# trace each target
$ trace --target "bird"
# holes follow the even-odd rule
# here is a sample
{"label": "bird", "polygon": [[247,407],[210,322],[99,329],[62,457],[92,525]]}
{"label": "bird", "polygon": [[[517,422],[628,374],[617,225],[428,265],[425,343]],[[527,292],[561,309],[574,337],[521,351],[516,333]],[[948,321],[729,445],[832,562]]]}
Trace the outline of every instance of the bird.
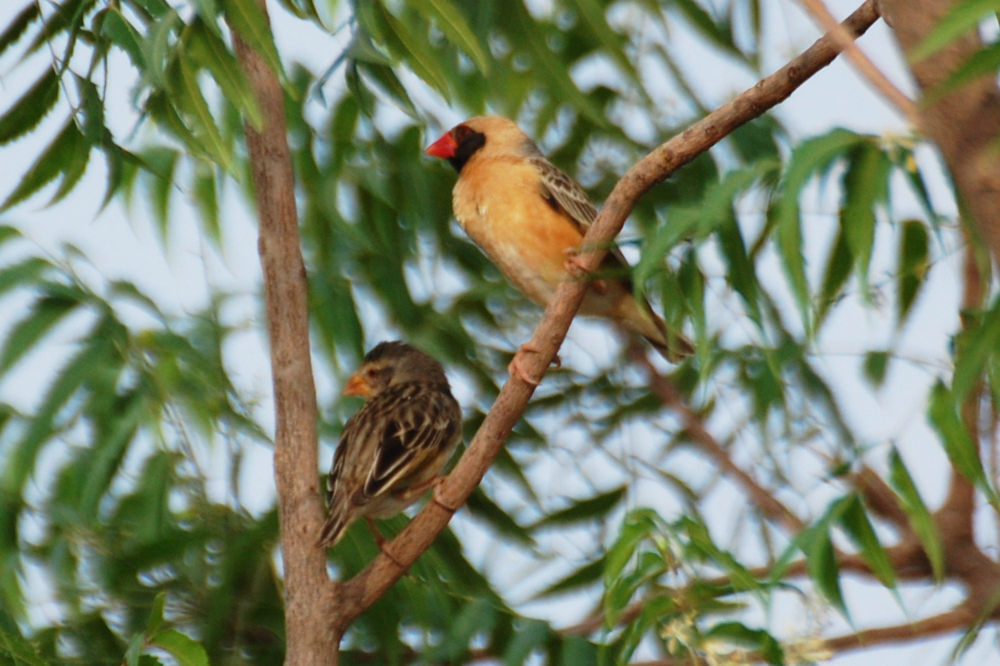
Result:
{"label": "bird", "polygon": [[348,527],[358,518],[365,518],[380,548],[384,541],[372,522],[372,518],[386,518],[397,514],[413,503],[440,479],[439,474],[453,453],[461,437],[461,409],[453,394],[442,366],[437,360],[414,347],[400,341],[383,341],[368,352],[359,368],[347,381],[343,394],[367,398],[365,404],[348,419],[341,434],[327,482],[328,515],[316,544],[321,547],[332,547],[339,541]]}
{"label": "bird", "polygon": [[[560,282],[581,275],[574,259],[584,235],[598,212],[578,183],[546,159],[534,141],[510,119],[497,116],[478,116],[456,125],[425,149],[425,154],[447,160],[459,175],[452,191],[453,212],[460,226],[512,283],[543,308],[551,301]],[[601,266],[601,276],[592,280],[580,308],[580,314],[610,318],[645,339],[670,362],[678,362],[695,351],[683,334],[670,329],[645,300],[635,298],[628,274],[629,265],[619,249],[612,245]],[[538,384],[520,371],[516,356],[510,367],[530,383]],[[537,351],[524,345],[526,351]]]}

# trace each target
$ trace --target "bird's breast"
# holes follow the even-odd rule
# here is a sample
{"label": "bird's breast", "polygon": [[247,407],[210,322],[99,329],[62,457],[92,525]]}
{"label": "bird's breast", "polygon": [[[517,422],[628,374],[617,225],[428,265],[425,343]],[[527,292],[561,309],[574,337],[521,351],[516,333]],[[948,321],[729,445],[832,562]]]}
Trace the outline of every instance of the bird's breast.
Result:
{"label": "bird's breast", "polygon": [[453,206],[456,219],[469,236],[513,283],[535,301],[544,304],[551,298],[558,283],[567,277],[565,266],[568,251],[578,247],[582,237],[574,225],[559,211],[551,207],[541,196],[537,176],[532,180],[530,175],[485,169],[487,176],[480,173],[459,179],[453,191]]}

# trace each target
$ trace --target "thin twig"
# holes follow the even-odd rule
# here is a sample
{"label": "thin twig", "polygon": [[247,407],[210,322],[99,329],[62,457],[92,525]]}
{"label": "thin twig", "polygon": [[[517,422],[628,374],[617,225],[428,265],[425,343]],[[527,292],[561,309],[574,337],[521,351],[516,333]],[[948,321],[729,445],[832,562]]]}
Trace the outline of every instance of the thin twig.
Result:
{"label": "thin twig", "polygon": [[895,108],[901,112],[914,127],[919,127],[921,121],[917,105],[886,77],[883,73],[856,44],[854,38],[836,19],[821,0],[798,0],[827,33],[835,39],[858,72],[874,86]]}

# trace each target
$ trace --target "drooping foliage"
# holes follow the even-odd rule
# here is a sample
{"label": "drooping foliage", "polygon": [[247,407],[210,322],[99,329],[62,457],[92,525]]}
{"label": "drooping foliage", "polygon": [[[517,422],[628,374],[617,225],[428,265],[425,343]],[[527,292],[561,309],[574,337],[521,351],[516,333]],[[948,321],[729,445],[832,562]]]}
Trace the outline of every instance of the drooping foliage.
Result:
{"label": "drooping foliage", "polygon": [[[5,179],[0,245],[0,398],[17,394],[17,372],[38,366],[44,388],[28,409],[1,404],[0,654],[18,663],[156,663],[165,651],[181,663],[276,663],[284,651],[276,510],[248,511],[245,477],[261,459],[243,454],[269,445],[267,403],[238,389],[233,368],[268,360],[235,357],[234,337],[263,327],[259,311],[233,316],[231,304],[261,291],[217,292],[200,311],[169,312],[131,281],[95,279],[78,249],[47,255],[23,237],[32,206],[70,201],[88,169],[105,173],[104,207],[144,200],[164,238],[191,203],[209,243],[225,243],[230,196],[252,201],[242,126],[262,118],[232,51],[232,30],[262,55],[283,79],[310,293],[315,372],[341,381],[374,341],[401,336],[442,360],[460,389],[470,438],[504,380],[506,363],[540,316],[451,222],[451,171],[422,156],[422,147],[458,119],[487,111],[516,118],[554,163],[576,176],[598,203],[635,160],[724,101],[701,92],[698,50],[741,88],[762,76],[763,46],[776,31],[774,9],[761,2],[535,2],[428,0],[317,5],[310,0],[273,2],[270,25],[253,1],[63,0],[23,3],[0,28],[0,63],[36,77],[0,108],[0,151],[60,120],[41,148]],[[916,141],[835,128],[812,137],[791,136],[775,114],[741,128],[642,198],[619,242],[633,261],[635,286],[697,343],[697,356],[677,367],[656,366],[688,408],[672,409],[606,324],[575,325],[560,368],[549,373],[493,470],[454,524],[391,591],[358,620],[345,638],[345,663],[464,663],[481,656],[519,664],[532,655],[550,664],[622,663],[641,651],[678,657],[750,649],[770,663],[821,657],[801,647],[819,635],[799,625],[790,636],[771,614],[778,598],[816,599],[850,618],[837,557],[855,555],[875,585],[899,593],[883,516],[853,479],[862,466],[881,469],[937,578],[944,575],[942,547],[928,501],[910,469],[921,447],[938,448],[942,484],[954,468],[996,507],[995,475],[960,410],[972,393],[993,404],[1000,393],[1000,305],[947,302],[937,318],[955,343],[914,358],[908,338],[934,279],[948,284],[959,235],[953,212],[930,194],[936,165],[916,158]],[[907,383],[914,365],[925,379],[921,394],[934,436],[873,441],[856,420],[857,404]],[[331,554],[331,570],[346,578],[377,553],[364,527],[355,527]],[[352,405],[330,397],[321,407],[323,441],[332,445]],[[927,44],[927,55],[983,17],[964,7]],[[734,469],[797,515],[798,524],[775,519]],[[305,34],[319,56],[299,63],[281,47]],[[996,68],[994,45],[948,85]],[[691,423],[703,424],[717,448],[710,451]],[[108,111],[127,104],[132,112],[124,125]],[[99,211],[76,211],[84,225]]]}

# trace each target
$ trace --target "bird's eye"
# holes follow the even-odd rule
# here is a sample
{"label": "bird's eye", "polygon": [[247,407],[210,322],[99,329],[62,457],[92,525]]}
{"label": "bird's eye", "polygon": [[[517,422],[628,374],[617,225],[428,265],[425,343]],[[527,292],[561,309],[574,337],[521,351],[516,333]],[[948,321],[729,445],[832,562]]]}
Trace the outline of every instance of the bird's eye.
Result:
{"label": "bird's eye", "polygon": [[461,144],[463,140],[467,138],[472,132],[470,128],[464,125],[460,125],[455,128],[454,133],[454,138],[457,143]]}

